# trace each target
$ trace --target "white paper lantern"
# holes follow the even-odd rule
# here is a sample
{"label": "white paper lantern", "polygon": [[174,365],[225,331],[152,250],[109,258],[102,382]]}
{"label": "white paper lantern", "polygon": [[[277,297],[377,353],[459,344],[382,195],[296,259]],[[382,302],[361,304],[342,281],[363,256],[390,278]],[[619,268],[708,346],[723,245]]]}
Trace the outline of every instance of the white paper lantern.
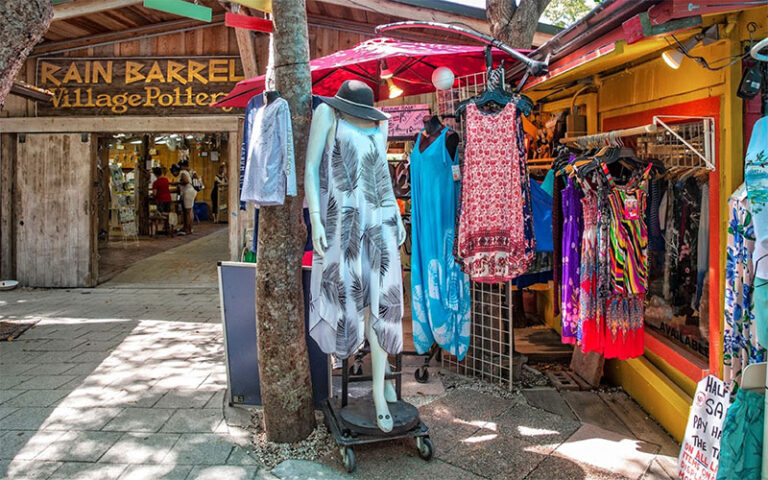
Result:
{"label": "white paper lantern", "polygon": [[441,90],[445,90],[449,89],[453,86],[455,77],[453,72],[447,67],[441,66],[434,70],[432,75],[431,80],[436,89]]}

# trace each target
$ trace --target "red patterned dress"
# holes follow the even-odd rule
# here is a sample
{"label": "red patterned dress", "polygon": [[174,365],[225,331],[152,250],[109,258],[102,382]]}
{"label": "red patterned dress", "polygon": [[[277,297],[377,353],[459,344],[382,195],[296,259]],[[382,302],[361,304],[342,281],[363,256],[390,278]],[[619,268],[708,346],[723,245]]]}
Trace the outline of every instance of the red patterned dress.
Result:
{"label": "red patterned dress", "polygon": [[484,114],[473,104],[468,104],[466,116],[466,140],[459,226],[458,251],[467,272],[473,281],[488,283],[506,282],[518,276],[527,270],[534,256],[533,239],[531,235],[526,236],[527,226],[530,222],[530,204],[526,201],[529,188],[524,146],[519,142],[520,116],[514,103],[508,103],[499,114]]}

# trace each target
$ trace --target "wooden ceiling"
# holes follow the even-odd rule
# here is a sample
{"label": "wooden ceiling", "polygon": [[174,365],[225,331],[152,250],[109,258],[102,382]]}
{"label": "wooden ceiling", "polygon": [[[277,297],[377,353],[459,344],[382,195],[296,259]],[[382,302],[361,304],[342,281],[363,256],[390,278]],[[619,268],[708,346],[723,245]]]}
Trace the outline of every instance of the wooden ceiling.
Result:
{"label": "wooden ceiling", "polygon": [[[77,16],[55,19],[36,50],[40,53],[51,50],[78,40],[91,39],[98,41],[101,37],[105,40],[121,38],[117,34],[124,33],[135,39],[143,35],[166,31],[205,27],[208,24],[147,8],[136,2],[124,2],[130,5]],[[313,0],[306,0],[309,24],[339,30],[349,29],[359,33],[373,33],[374,26],[408,19],[366,10]],[[469,39],[443,32],[431,31],[425,34],[410,30],[395,35],[403,38],[441,40],[452,43],[466,43]],[[212,7],[213,23],[222,24],[225,8],[220,2],[213,0],[200,0],[200,4]],[[75,3],[65,1],[57,5],[68,5]]]}
{"label": "wooden ceiling", "polygon": [[[224,15],[229,2],[213,0],[200,0],[199,3],[212,8],[212,23],[206,23],[143,7],[139,0],[58,0],[55,4],[56,16],[44,38],[32,51],[31,57],[56,55],[91,47],[104,46],[122,42],[173,34],[224,25]],[[347,7],[339,4],[348,0],[307,0],[308,23],[310,27],[357,35],[361,39],[375,36],[374,28],[378,25],[406,20],[406,18],[383,14],[369,9]],[[389,36],[405,40],[437,43],[474,44],[471,38],[436,30],[422,31],[409,29],[390,32]],[[259,12],[249,12],[245,12],[258,17]],[[419,9],[421,14],[426,10],[421,7],[414,7]]]}

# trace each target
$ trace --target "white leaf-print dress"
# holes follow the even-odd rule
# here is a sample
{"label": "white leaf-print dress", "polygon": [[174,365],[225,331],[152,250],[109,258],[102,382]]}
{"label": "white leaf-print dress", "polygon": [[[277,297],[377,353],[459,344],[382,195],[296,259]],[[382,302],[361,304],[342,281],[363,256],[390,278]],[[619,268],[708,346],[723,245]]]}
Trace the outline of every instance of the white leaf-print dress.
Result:
{"label": "white leaf-print dress", "polygon": [[383,349],[390,354],[398,354],[402,349],[402,320],[403,310],[402,277],[397,237],[400,213],[393,191],[386,156],[387,124],[383,121],[379,127],[360,128],[337,116],[333,146],[324,153],[320,168],[320,190],[321,218],[325,228],[328,245],[324,257],[314,255],[312,270],[310,296],[310,334],[325,353],[334,353],[341,358],[347,358],[355,352],[364,340],[364,309],[370,307],[372,326]]}

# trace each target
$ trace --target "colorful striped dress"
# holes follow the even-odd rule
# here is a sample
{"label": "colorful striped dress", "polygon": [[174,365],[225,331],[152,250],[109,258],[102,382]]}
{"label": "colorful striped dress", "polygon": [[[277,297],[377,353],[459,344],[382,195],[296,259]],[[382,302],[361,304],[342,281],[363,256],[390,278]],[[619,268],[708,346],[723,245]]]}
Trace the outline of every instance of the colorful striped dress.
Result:
{"label": "colorful striped dress", "polygon": [[626,296],[631,295],[646,294],[648,279],[647,249],[648,243],[648,231],[645,216],[647,200],[647,180],[648,170],[646,170],[638,182],[633,182],[626,186],[616,186],[608,176],[611,187],[608,197],[611,213],[609,258],[613,293]]}
{"label": "colorful striped dress", "polygon": [[645,216],[647,200],[649,166],[640,177],[633,180],[625,186],[617,186],[606,170],[606,177],[610,186],[608,198],[611,214],[609,234],[609,262],[613,294],[605,302],[605,329],[603,343],[603,353],[606,358],[626,359],[641,356],[644,352],[644,311],[643,302],[648,283],[647,247],[648,243],[648,232]]}

